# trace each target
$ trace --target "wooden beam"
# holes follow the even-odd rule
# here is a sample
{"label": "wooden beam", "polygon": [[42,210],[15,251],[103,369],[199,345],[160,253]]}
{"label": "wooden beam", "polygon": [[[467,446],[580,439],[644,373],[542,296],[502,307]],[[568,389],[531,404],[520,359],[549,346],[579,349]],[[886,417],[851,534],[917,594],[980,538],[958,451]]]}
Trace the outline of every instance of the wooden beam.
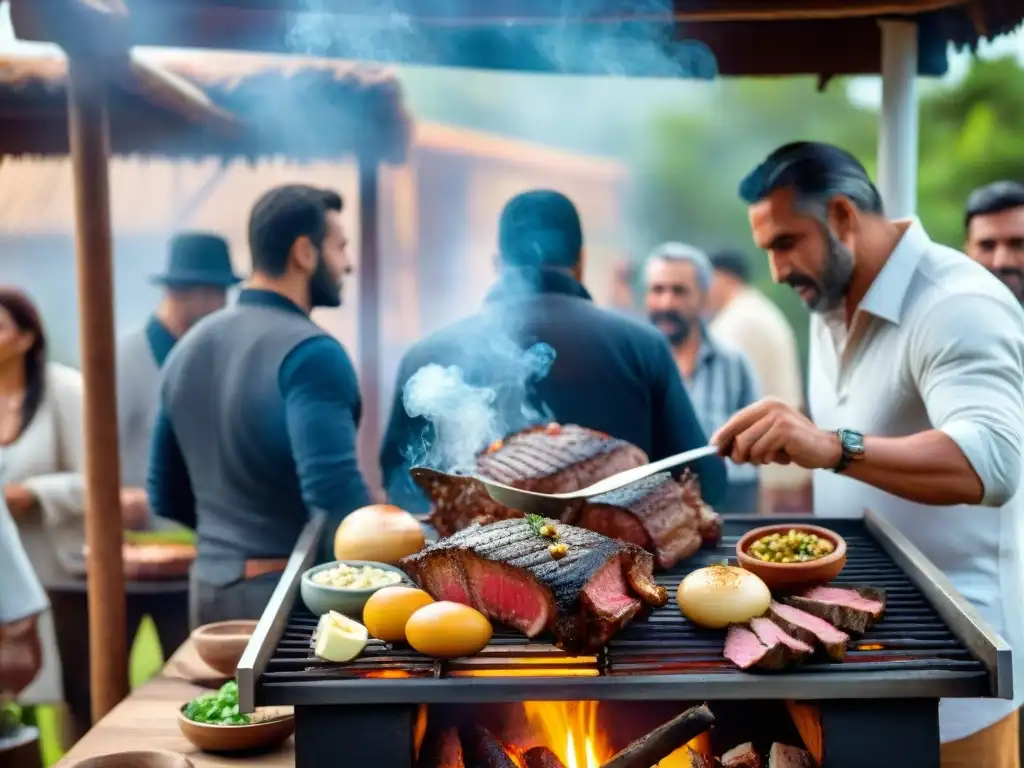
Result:
{"label": "wooden beam", "polygon": [[358,161],[359,177],[359,242],[358,279],[359,289],[358,312],[358,370],[362,394],[362,418],[358,436],[358,454],[363,475],[373,495],[382,487],[378,457],[381,438],[381,372],[380,357],[381,335],[381,287],[379,215],[379,166],[372,160],[361,157]]}
{"label": "wooden beam", "polygon": [[86,531],[92,715],[94,724],[129,693],[120,503],[120,480],[115,375],[114,301],[108,168],[109,152],[109,129],[106,103],[107,75],[99,61],[69,60],[69,141],[73,173],[76,226],[76,255],[81,359],[84,386],[85,484],[86,491],[85,522]]}

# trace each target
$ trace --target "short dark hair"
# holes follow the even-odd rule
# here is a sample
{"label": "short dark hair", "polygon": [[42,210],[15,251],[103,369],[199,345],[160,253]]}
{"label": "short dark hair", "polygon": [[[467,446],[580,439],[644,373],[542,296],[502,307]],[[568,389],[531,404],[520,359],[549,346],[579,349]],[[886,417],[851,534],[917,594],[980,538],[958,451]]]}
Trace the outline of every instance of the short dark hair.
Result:
{"label": "short dark hair", "polygon": [[971,192],[967,199],[964,222],[965,230],[969,228],[972,219],[977,216],[996,214],[1013,208],[1024,207],[1024,184],[1010,180],[1000,180],[980,187]]}
{"label": "short dark hair", "polygon": [[270,190],[260,197],[253,207],[249,223],[249,240],[253,271],[279,277],[286,271],[290,249],[299,237],[306,236],[317,246],[322,244],[326,229],[326,211],[341,211],[343,207],[342,197],[337,192],[305,185],[283,185]]}
{"label": "short dark hair", "polygon": [[756,203],[778,189],[792,186],[803,201],[821,205],[836,195],[846,197],[861,211],[881,215],[884,211],[881,196],[862,164],[851,154],[833,145],[819,142],[795,142],[776,149],[762,163],[743,179],[739,187],[739,196],[749,204]]}
{"label": "short dark hair", "polygon": [[712,253],[709,258],[713,269],[731,275],[744,283],[748,283],[750,270],[748,259],[743,252],[733,249],[723,249]]}
{"label": "short dark hair", "polygon": [[583,243],[582,228],[576,207],[564,194],[549,190],[533,190],[513,197],[502,210],[499,227],[499,250],[503,262],[513,267],[572,268],[579,264]]}

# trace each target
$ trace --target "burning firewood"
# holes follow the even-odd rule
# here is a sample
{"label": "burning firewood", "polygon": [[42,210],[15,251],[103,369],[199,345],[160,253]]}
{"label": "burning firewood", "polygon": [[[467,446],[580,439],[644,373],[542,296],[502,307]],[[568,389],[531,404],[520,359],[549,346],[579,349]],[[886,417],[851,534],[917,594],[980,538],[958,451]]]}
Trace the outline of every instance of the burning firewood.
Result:
{"label": "burning firewood", "polygon": [[649,768],[709,729],[714,724],[714,716],[706,705],[693,707],[632,743],[602,765],[602,768]]}
{"label": "burning firewood", "polygon": [[752,743],[748,742],[739,745],[731,749],[725,753],[720,758],[723,768],[762,768],[762,764],[760,756],[754,749]]}
{"label": "burning firewood", "polygon": [[462,746],[464,753],[465,768],[518,768],[515,761],[510,756],[501,742],[487,729],[477,726],[474,726],[460,730]]}
{"label": "burning firewood", "polygon": [[429,740],[421,751],[418,763],[419,768],[465,768],[462,745],[457,729],[453,727],[445,729]]}
{"label": "burning firewood", "polygon": [[532,748],[526,751],[524,755],[524,761],[527,768],[565,768],[564,764],[550,749],[541,746]]}
{"label": "burning firewood", "polygon": [[778,743],[772,743],[768,759],[768,768],[817,768],[817,762],[810,753],[802,749]]}
{"label": "burning firewood", "polygon": [[690,747],[687,748],[690,764],[690,768],[714,768],[714,764],[712,760],[697,752]]}

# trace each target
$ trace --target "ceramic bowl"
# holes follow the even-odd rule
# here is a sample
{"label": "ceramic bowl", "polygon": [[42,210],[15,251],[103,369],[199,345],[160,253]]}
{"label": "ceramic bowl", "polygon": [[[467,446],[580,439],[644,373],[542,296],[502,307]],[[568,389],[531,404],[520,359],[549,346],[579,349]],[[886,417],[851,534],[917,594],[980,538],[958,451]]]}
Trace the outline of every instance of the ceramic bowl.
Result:
{"label": "ceramic bowl", "polygon": [[295,725],[294,714],[289,710],[271,709],[260,709],[252,716],[253,722],[246,725],[216,725],[196,722],[184,717],[184,704],[178,714],[178,724],[182,733],[194,746],[203,751],[213,753],[250,753],[270,751],[279,748],[294,732]]}
{"label": "ceramic bowl", "polygon": [[237,620],[212,623],[198,627],[191,633],[190,638],[200,658],[211,668],[227,677],[234,677],[238,663],[257,625],[256,620]]}
{"label": "ceramic bowl", "polygon": [[162,751],[132,751],[98,756],[86,759],[73,764],[73,768],[194,768],[194,764],[185,756],[177,753]]}
{"label": "ceramic bowl", "polygon": [[370,596],[383,587],[378,587],[362,590],[344,589],[332,587],[315,583],[312,579],[315,574],[343,563],[352,566],[370,566],[397,573],[403,578],[398,584],[410,584],[409,579],[401,569],[394,566],[378,562],[354,560],[328,562],[314,567],[303,573],[300,585],[300,592],[302,599],[308,610],[316,616],[320,616],[332,610],[346,615],[357,620],[361,619],[363,609]]}
{"label": "ceramic bowl", "polygon": [[[833,581],[844,567],[847,556],[847,546],[845,540],[835,532],[818,526],[798,523],[790,523],[765,526],[754,529],[745,534],[736,544],[736,554],[740,566],[760,577],[773,592],[794,592],[806,587],[821,585]],[[833,543],[833,553],[815,560],[799,563],[779,563],[765,562],[747,553],[748,549],[757,540],[772,533],[784,533],[790,530],[812,533]]]}

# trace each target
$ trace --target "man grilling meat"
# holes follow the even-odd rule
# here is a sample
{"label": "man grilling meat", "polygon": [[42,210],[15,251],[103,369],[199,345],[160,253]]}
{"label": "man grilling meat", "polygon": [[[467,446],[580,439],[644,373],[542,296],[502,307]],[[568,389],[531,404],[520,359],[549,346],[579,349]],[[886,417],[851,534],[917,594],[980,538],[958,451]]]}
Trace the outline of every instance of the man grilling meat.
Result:
{"label": "man grilling meat", "polygon": [[[713,335],[703,320],[712,279],[712,266],[707,256],[700,249],[680,243],[664,243],[649,254],[644,271],[645,303],[650,321],[664,333],[671,346],[675,361],[706,433],[710,434],[737,411],[761,398],[761,386],[746,355]],[[728,489],[725,499],[718,507],[720,513],[752,514],[758,512],[759,480],[757,468],[749,465],[741,466],[728,462]]]}
{"label": "man grilling meat", "polygon": [[[776,150],[740,184],[756,243],[766,251],[774,280],[794,287],[812,312],[809,401],[814,423],[778,399],[761,401],[736,414],[712,439],[737,463],[791,463],[813,470],[815,510],[822,516],[855,515],[868,508],[886,517],[935,563],[995,630],[1008,640],[1017,655],[1024,651],[1021,615],[1021,501],[1018,492],[1024,424],[1024,310],[1004,284],[961,253],[932,242],[918,220],[896,221],[886,218],[878,191],[859,162],[836,146],[799,142]],[[1016,710],[1024,696],[1024,676],[1017,674],[1016,701],[947,699],[940,706],[943,768],[1017,768],[1020,764]]]}
{"label": "man grilling meat", "polygon": [[[472,386],[494,388],[496,408],[511,403],[500,415],[512,433],[530,425],[521,421],[524,410],[542,414],[548,408],[555,421],[597,430],[641,449],[652,461],[706,444],[706,436],[687,396],[666,341],[656,329],[612,311],[598,308],[581,282],[583,267],[583,238],[577,209],[563,194],[540,189],[517,195],[504,206],[499,225],[498,279],[478,312],[416,343],[401,360],[394,401],[380,455],[382,475],[391,500],[409,509],[426,510],[426,500],[409,481],[408,468],[417,458],[413,450],[429,438],[429,423],[421,417],[411,417],[403,405],[403,391],[412,376],[426,365],[457,366]],[[528,410],[515,401],[523,381],[513,381],[493,339],[509,337],[524,350],[540,342],[554,350],[554,360],[547,375],[534,383],[527,395],[532,405]],[[725,463],[715,457],[691,465],[698,475],[704,499],[712,505],[725,492]]]}

